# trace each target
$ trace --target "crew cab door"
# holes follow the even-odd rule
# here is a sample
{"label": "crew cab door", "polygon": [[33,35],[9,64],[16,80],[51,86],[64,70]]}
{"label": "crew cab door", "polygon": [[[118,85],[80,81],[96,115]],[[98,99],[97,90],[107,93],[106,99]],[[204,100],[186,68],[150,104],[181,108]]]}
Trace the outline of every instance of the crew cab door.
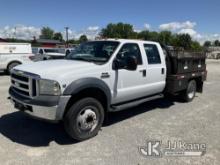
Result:
{"label": "crew cab door", "polygon": [[113,100],[112,100],[114,104],[119,103],[121,103],[134,100],[135,99],[142,97],[146,95],[146,66],[143,62],[142,55],[141,56],[140,46],[136,43],[125,43],[121,48],[118,53],[116,57],[117,58],[121,60],[125,59],[128,56],[134,56],[136,57],[138,61],[138,65],[136,70],[135,71],[131,71],[124,69],[115,70],[113,84]]}
{"label": "crew cab door", "polygon": [[163,52],[162,49],[159,44],[144,44],[143,46],[145,55],[147,60],[147,69],[146,76],[147,74],[146,83],[148,85],[147,90],[148,95],[152,95],[155,94],[160,93],[164,90],[165,86],[166,74],[166,68],[165,57]]}

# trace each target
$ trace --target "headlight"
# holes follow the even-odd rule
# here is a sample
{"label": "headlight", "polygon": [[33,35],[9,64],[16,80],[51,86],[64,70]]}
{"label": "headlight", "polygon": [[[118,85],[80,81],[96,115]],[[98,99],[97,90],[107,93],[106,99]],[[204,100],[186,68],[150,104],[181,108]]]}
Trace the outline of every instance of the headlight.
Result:
{"label": "headlight", "polygon": [[49,80],[39,80],[39,91],[40,95],[56,95],[56,96],[61,94],[61,91],[59,83],[55,81]]}

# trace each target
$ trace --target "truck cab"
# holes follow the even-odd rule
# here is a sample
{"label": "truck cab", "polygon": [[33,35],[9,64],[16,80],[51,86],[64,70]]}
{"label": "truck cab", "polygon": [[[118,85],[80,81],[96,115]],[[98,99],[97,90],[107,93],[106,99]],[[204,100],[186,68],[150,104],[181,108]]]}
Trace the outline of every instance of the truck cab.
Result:
{"label": "truck cab", "polygon": [[12,84],[9,90],[10,98],[16,109],[37,118],[53,121],[64,121],[64,126],[68,134],[73,138],[77,140],[84,140],[95,136],[99,131],[108,112],[123,110],[129,107],[135,106],[147,101],[163,97],[164,92],[177,93],[182,92],[189,102],[194,98],[197,84],[201,86],[206,77],[204,69],[199,73],[196,69],[196,74],[191,72],[187,72],[188,77],[183,78],[184,74],[178,75],[177,73],[173,75],[170,70],[168,64],[172,60],[168,60],[169,52],[166,53],[159,43],[148,41],[117,39],[106,39],[108,40],[92,41],[83,43],[67,56],[66,59],[60,60],[43,61],[15,67],[12,72],[11,79]]}

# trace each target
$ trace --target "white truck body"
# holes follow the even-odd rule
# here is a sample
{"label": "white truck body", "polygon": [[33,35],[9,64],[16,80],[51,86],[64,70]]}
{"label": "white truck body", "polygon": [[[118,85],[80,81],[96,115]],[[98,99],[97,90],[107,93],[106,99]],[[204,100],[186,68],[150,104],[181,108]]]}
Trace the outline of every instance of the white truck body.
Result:
{"label": "white truck body", "polygon": [[79,140],[84,140],[92,137],[96,135],[101,127],[107,112],[117,111],[138,105],[147,101],[163,97],[164,92],[168,86],[169,91],[180,92],[184,94],[183,97],[186,101],[192,101],[198,88],[202,92],[203,82],[206,78],[207,73],[205,69],[199,71],[198,69],[184,74],[171,74],[169,69],[168,54],[165,55],[163,49],[159,43],[147,41],[116,39],[107,39],[109,40],[94,41],[81,44],[78,48],[67,56],[66,59],[60,60],[43,61],[30,64],[22,65],[16,67],[12,70],[11,79],[12,84],[9,90],[10,98],[16,108],[34,117],[54,121],[58,121],[63,120],[67,133],[73,138]]}
{"label": "white truck body", "polygon": [[[127,40],[119,40],[120,44],[117,49],[112,56],[110,60],[106,64],[102,65],[97,65],[93,63],[84,62],[71,60],[56,60],[37,62],[34,64],[22,65],[15,68],[19,70],[32,73],[39,75],[43,79],[55,80],[61,84],[69,85],[73,82],[79,79],[90,77],[91,78],[96,78],[100,79],[101,74],[106,72],[110,75],[110,79],[102,79],[109,87],[111,91],[112,97],[112,103],[117,103],[137,98],[137,96],[142,97],[144,96],[162,92],[164,90],[165,86],[166,73],[161,74],[161,69],[166,67],[164,55],[160,45],[154,42],[139,41]],[[120,70],[116,71],[112,70],[112,64],[114,59],[118,52],[125,43],[136,43],[139,45],[141,53],[143,54],[142,58],[143,64],[139,65],[136,71]],[[147,62],[147,56],[143,47],[143,43],[156,45],[160,53],[161,62],[160,64],[148,65]],[[142,70],[147,70],[146,77],[142,76]],[[62,92],[66,89],[61,87]]]}
{"label": "white truck body", "polygon": [[7,70],[8,66],[13,63],[25,64],[28,63],[32,62],[30,58],[31,57],[33,56],[31,48],[31,44],[25,43],[0,43],[0,70]]}

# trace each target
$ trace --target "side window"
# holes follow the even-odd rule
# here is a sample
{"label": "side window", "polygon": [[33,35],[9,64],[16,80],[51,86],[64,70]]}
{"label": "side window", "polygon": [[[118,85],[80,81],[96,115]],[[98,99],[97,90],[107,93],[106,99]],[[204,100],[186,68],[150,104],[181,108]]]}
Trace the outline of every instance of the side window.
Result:
{"label": "side window", "polygon": [[33,54],[37,54],[38,52],[37,53],[38,49],[36,48],[32,48],[32,52]]}
{"label": "side window", "polygon": [[41,48],[39,51],[39,54],[43,54],[43,50]]}
{"label": "side window", "polygon": [[142,63],[142,59],[140,49],[138,45],[133,43],[127,43],[129,44],[124,44],[120,50],[117,56],[117,58],[122,59],[124,59],[129,56],[134,56],[136,57],[138,61],[138,65],[141,65]]}
{"label": "side window", "polygon": [[147,56],[148,62],[148,64],[160,64],[161,62],[160,56],[157,46],[152,44],[144,44],[144,48]]}

